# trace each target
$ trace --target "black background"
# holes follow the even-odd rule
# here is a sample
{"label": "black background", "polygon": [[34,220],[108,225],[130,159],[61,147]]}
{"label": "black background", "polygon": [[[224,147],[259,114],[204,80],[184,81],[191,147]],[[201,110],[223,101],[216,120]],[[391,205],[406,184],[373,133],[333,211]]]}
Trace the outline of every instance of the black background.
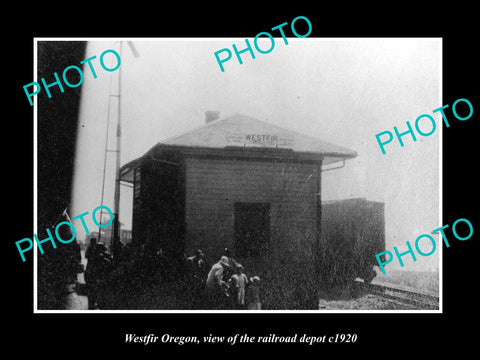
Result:
{"label": "black background", "polygon": [[[90,4],[79,6],[34,9],[30,6],[13,14],[12,24],[2,23],[4,38],[3,70],[5,78],[3,96],[3,188],[7,196],[4,224],[5,235],[2,243],[5,285],[2,295],[6,301],[2,323],[7,333],[4,344],[22,352],[28,347],[37,355],[46,354],[53,357],[79,355],[131,354],[142,357],[147,353],[160,357],[166,350],[183,351],[206,351],[212,356],[222,356],[225,350],[232,350],[307,351],[318,356],[348,351],[358,355],[389,356],[416,356],[420,352],[427,354],[444,349],[461,349],[461,353],[474,347],[478,332],[473,317],[477,310],[476,284],[479,230],[477,213],[472,205],[479,201],[476,189],[477,148],[476,133],[480,109],[478,94],[478,40],[473,31],[475,27],[474,8],[460,4],[423,8],[413,7],[403,3],[385,5],[381,8],[359,4],[354,7],[345,3],[335,9],[319,5],[296,6],[292,4],[278,5],[261,10],[243,3],[222,3],[215,7],[183,5],[183,9],[176,11],[161,4],[142,5],[138,3],[125,5],[111,4],[104,10]],[[451,105],[446,111],[451,127],[443,129],[443,224],[451,224],[459,218],[468,218],[474,225],[474,236],[465,242],[451,240],[451,247],[443,250],[443,314],[90,314],[33,314],[33,262],[31,256],[22,264],[14,242],[33,235],[33,112],[23,92],[23,85],[33,81],[33,37],[201,37],[206,36],[252,38],[258,33],[301,15],[308,17],[314,27],[310,37],[443,37],[443,104]],[[353,344],[330,344],[304,345],[268,344],[262,345],[240,344],[169,345],[158,343],[147,346],[139,344],[125,344],[125,333],[148,334],[196,335],[200,337],[209,334],[224,336],[247,333],[251,336],[275,334],[286,336],[305,333],[310,336],[334,335],[338,333],[358,334],[358,341]],[[452,119],[451,106],[458,98],[467,98],[474,106],[473,118],[463,122]],[[67,131],[59,118],[51,117],[52,128],[51,139],[60,139]],[[48,159],[48,166],[60,169],[70,161],[61,157]],[[59,95],[67,101],[70,91]]]}

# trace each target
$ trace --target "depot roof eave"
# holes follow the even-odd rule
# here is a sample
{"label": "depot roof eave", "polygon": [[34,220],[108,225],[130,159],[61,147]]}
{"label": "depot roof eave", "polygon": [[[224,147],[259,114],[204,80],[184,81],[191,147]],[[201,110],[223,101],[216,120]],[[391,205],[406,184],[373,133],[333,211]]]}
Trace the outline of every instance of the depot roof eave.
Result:
{"label": "depot roof eave", "polygon": [[212,121],[197,128],[170,138],[158,143],[154,146],[141,157],[124,165],[121,170],[121,181],[133,181],[133,176],[130,172],[143,158],[153,156],[157,157],[165,151],[181,152],[185,155],[196,156],[211,156],[258,157],[273,159],[295,159],[319,161],[326,165],[356,157],[357,152],[310,136],[241,114],[235,114],[226,118]]}
{"label": "depot roof eave", "polygon": [[351,159],[357,156],[356,152],[347,154],[331,153],[301,152],[296,152],[290,149],[252,148],[233,147],[217,148],[200,147],[173,145],[158,143],[142,156],[127,163],[121,167],[120,172],[121,181],[133,182],[133,169],[144,161],[150,159],[170,163],[163,160],[162,154],[167,153],[180,153],[187,157],[231,158],[240,159],[259,159],[263,160],[268,159],[272,161],[303,161],[320,162],[324,165],[332,164],[337,162]]}

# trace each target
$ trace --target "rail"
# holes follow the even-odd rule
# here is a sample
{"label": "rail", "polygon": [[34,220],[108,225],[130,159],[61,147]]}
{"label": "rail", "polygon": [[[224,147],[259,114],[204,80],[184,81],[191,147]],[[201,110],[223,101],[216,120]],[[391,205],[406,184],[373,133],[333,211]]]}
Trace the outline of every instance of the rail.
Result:
{"label": "rail", "polygon": [[414,289],[388,284],[369,284],[359,280],[356,280],[357,286],[361,287],[364,291],[380,297],[406,304],[415,309],[430,310],[439,310],[439,296],[435,294],[425,292]]}

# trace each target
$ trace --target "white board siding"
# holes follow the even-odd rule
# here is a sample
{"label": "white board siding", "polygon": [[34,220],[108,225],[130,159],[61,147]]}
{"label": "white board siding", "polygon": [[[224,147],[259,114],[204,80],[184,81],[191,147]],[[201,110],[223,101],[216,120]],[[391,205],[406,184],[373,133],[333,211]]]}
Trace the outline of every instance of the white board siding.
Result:
{"label": "white board siding", "polygon": [[316,225],[317,219],[316,196],[318,177],[316,163],[297,163],[275,162],[258,160],[187,158],[185,162],[185,195],[186,253],[191,254],[198,248],[203,248],[210,261],[216,261],[224,247],[234,248],[234,202],[249,202],[270,203],[270,236],[271,252],[276,258],[297,259],[312,259],[312,246],[316,240]]}

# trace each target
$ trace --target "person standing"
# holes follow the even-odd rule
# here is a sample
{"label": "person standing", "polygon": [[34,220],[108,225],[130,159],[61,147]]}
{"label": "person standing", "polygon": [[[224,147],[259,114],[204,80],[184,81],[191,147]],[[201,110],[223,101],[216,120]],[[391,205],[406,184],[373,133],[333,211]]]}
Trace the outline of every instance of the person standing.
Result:
{"label": "person standing", "polygon": [[[85,254],[85,258],[88,260],[93,259],[96,255],[97,257],[97,239],[95,238],[91,238],[90,241],[90,243],[87,249]],[[88,264],[87,265],[88,267]]]}
{"label": "person standing", "polygon": [[205,266],[204,255],[203,251],[199,249],[200,250],[197,250],[195,255],[190,257],[186,258],[186,265],[187,275],[193,278],[201,278],[205,273]]}
{"label": "person standing", "polygon": [[223,280],[224,276],[225,270],[229,268],[228,259],[226,256],[222,256],[219,261],[212,266],[207,276],[206,285],[206,290],[205,294],[207,307],[211,309],[224,309],[228,308],[228,300],[229,296],[228,291],[228,286],[227,282]]}
{"label": "person standing", "polygon": [[106,279],[110,270],[111,258],[107,251],[106,246],[102,243],[97,243],[96,239],[92,237],[90,245],[86,252],[87,264],[85,275],[85,280],[88,287],[88,297],[89,309],[94,309],[98,308],[100,302],[103,307],[104,299],[103,292],[105,291],[104,286],[106,282]]}
{"label": "person standing", "polygon": [[187,293],[191,296],[190,303],[193,309],[197,309],[200,307],[203,291],[204,293],[206,275],[205,266],[204,255],[203,251],[199,249],[194,256],[189,257],[185,260],[186,264],[186,281]]}
{"label": "person standing", "polygon": [[238,265],[236,268],[236,273],[231,276],[230,280],[231,284],[232,292],[234,296],[234,309],[245,309],[245,293],[246,287],[248,283],[248,279],[246,275],[243,270],[244,270],[242,265]]}
{"label": "person standing", "polygon": [[226,257],[228,259],[228,263],[229,267],[226,270],[225,278],[228,279],[230,279],[233,274],[235,273],[237,266],[242,265],[236,261],[233,257],[230,249],[229,248],[225,248],[222,255]]}
{"label": "person standing", "polygon": [[257,276],[253,276],[255,277],[250,278],[250,285],[248,291],[249,295],[248,306],[248,310],[261,310],[260,293],[260,278]]}
{"label": "person standing", "polygon": [[98,248],[97,265],[97,276],[95,284],[96,288],[95,290],[97,298],[97,306],[103,309],[109,308],[111,299],[107,295],[111,293],[111,284],[112,258],[106,247],[104,243],[101,242],[97,244]]}
{"label": "person standing", "polygon": [[85,256],[87,260],[86,270],[84,274],[88,292],[88,301],[89,309],[95,309],[97,305],[97,294],[98,268],[98,260],[99,254],[97,242],[97,238],[91,238],[90,243],[86,251]]}

